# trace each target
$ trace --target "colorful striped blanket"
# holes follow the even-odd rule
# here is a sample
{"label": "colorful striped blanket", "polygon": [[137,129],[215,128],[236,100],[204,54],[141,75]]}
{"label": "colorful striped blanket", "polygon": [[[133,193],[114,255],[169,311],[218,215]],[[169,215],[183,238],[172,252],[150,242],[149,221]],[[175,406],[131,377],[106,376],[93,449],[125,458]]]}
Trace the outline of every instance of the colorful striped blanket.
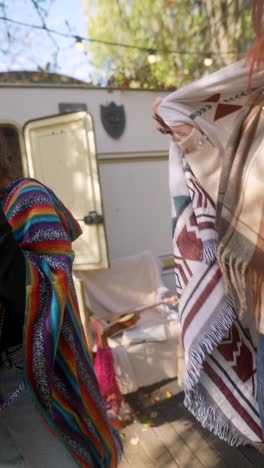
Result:
{"label": "colorful striped blanket", "polygon": [[83,467],[116,467],[122,448],[118,433],[109,424],[104,408],[83,332],[72,277],[72,266],[74,255],[71,245],[81,232],[78,224],[52,191],[34,179],[22,179],[7,186],[1,196],[5,213],[18,243],[24,254],[27,268],[26,299],[26,308],[24,330],[25,384],[42,416],[52,430],[71,453],[77,464]]}
{"label": "colorful striped blanket", "polygon": [[[256,382],[256,346],[253,330],[249,333],[247,320],[242,323],[238,320],[237,310],[233,295],[225,293],[224,283],[217,259],[217,248],[218,238],[215,226],[215,206],[213,194],[204,189],[213,186],[207,183],[212,178],[216,186],[216,194],[220,176],[220,170],[225,153],[226,144],[234,128],[237,116],[249,100],[247,93],[248,72],[242,63],[237,63],[202,79],[173,93],[163,100],[158,109],[158,114],[170,128],[189,123],[202,134],[202,142],[207,146],[204,152],[202,146],[199,151],[188,154],[175,141],[171,141],[170,154],[170,183],[173,229],[173,243],[175,262],[176,288],[180,298],[179,311],[186,365],[185,384],[185,404],[201,424],[232,445],[262,443],[262,434],[259,417]],[[253,87],[262,87],[264,80],[264,72],[259,71],[254,78]],[[205,153],[208,159],[203,161]]]}

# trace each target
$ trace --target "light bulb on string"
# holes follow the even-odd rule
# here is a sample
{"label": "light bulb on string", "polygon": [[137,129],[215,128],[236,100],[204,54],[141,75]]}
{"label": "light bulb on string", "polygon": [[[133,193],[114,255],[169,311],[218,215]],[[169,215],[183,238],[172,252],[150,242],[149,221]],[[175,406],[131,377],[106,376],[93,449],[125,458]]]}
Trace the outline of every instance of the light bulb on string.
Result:
{"label": "light bulb on string", "polygon": [[154,64],[159,61],[159,56],[157,55],[155,50],[153,49],[149,49],[148,51],[148,55],[147,59],[149,63],[150,64]]}
{"label": "light bulb on string", "polygon": [[209,57],[205,57],[203,62],[206,67],[210,67],[212,64],[213,63],[213,59],[212,58],[208,56]]}
{"label": "light bulb on string", "polygon": [[77,36],[75,39],[75,46],[76,50],[80,51],[78,52],[83,52],[84,48],[84,43],[82,39],[83,38],[81,38]]}

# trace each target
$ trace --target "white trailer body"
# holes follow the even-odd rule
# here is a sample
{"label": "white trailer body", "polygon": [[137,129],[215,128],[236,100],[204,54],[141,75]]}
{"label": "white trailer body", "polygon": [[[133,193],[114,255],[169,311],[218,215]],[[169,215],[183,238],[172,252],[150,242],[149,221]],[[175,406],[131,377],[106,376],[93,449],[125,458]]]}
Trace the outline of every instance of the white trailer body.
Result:
{"label": "white trailer body", "polygon": [[[106,268],[109,264],[109,260],[135,254],[148,249],[165,261],[165,281],[172,289],[174,284],[171,257],[172,250],[169,194],[168,187],[168,154],[169,138],[156,131],[151,117],[153,100],[157,97],[157,92],[129,90],[125,91],[103,89],[37,85],[0,85],[0,126],[6,130],[18,169],[24,175],[36,177],[54,190],[80,222],[84,231],[83,239],[75,246],[78,268]],[[112,103],[123,108],[125,119],[125,129],[119,138],[114,138],[107,133],[102,121],[102,106],[107,107]],[[87,224],[82,220],[88,216],[91,222]],[[69,113],[60,113],[61,108],[66,109]]]}

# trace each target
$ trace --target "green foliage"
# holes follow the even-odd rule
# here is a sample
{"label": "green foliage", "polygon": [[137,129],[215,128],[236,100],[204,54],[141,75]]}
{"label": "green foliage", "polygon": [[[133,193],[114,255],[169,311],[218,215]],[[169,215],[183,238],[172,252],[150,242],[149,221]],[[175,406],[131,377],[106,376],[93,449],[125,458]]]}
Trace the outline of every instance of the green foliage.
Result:
{"label": "green foliage", "polygon": [[[93,43],[88,44],[87,51],[90,62],[94,68],[95,72],[93,81],[101,82],[105,79],[110,86],[122,87],[161,88],[177,87],[194,80],[206,73],[211,72],[239,58],[243,55],[253,37],[250,19],[250,0],[244,0],[184,0],[85,0],[88,23],[88,37],[105,41],[134,45],[145,50]],[[155,50],[159,60],[153,64],[148,63],[149,49]],[[204,57],[212,57],[212,66],[205,68]]]}

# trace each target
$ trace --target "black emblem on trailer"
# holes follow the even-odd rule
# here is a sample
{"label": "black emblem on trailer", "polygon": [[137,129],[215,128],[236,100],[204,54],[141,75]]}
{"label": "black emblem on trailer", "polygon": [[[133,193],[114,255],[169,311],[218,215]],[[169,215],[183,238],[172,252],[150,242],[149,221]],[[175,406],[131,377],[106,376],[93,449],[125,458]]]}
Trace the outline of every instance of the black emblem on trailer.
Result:
{"label": "black emblem on trailer", "polygon": [[125,127],[126,120],[124,106],[122,105],[116,105],[113,101],[109,105],[105,106],[101,105],[100,107],[101,111],[101,118],[103,126],[107,133],[113,138],[117,139],[123,134]]}

